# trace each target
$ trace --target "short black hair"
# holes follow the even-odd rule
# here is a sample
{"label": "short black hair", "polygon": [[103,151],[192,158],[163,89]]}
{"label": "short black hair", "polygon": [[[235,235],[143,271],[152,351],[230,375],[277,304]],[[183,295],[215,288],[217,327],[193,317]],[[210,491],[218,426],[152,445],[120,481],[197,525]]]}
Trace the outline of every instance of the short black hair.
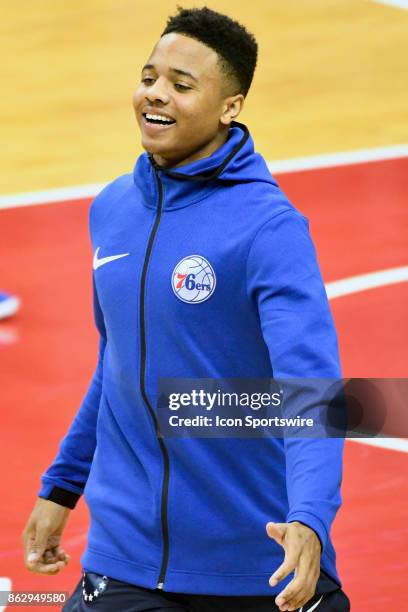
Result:
{"label": "short black hair", "polygon": [[161,36],[171,33],[178,33],[195,39],[210,47],[218,54],[222,68],[230,78],[235,80],[239,88],[237,92],[246,96],[252,82],[257,60],[258,46],[254,36],[241,24],[227,16],[212,10],[207,7],[187,9],[177,6],[178,13],[168,18],[167,25]]}

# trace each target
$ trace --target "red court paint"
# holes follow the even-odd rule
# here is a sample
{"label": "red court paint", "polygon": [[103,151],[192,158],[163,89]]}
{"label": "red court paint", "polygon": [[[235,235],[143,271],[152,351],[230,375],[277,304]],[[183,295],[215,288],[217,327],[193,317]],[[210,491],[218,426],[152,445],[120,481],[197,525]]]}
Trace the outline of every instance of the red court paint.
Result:
{"label": "red court paint", "polygon": [[[0,287],[16,293],[22,298],[23,308],[13,320],[0,322],[0,379],[2,418],[0,453],[3,500],[0,510],[0,576],[10,576],[15,590],[72,590],[79,578],[79,558],[85,544],[88,513],[82,500],[73,514],[65,534],[65,545],[73,560],[65,571],[54,577],[33,575],[24,568],[20,540],[20,535],[36,497],[40,474],[52,460],[85,391],[96,361],[97,337],[93,325],[91,298],[92,255],[87,228],[89,200],[1,210]],[[296,206],[309,218],[324,278],[328,282],[355,275],[408,264],[408,209],[406,205],[408,158],[286,174],[278,178],[280,184]],[[408,458],[406,454],[347,442],[345,450],[343,505],[333,527],[339,569],[354,612],[379,612],[392,605],[399,606],[406,586],[406,545],[408,538],[406,523]],[[405,376],[408,353],[407,284],[403,283],[338,298],[331,303],[338,330],[345,376]],[[14,337],[10,343],[2,339]]]}

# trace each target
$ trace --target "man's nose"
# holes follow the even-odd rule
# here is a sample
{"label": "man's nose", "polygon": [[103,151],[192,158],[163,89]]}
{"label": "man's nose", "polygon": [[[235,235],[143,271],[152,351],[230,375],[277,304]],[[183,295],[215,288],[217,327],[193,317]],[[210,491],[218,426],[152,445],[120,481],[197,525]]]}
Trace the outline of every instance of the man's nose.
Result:
{"label": "man's nose", "polygon": [[159,78],[147,90],[145,95],[147,100],[150,102],[160,101],[164,104],[168,103],[169,99],[168,92],[163,80]]}

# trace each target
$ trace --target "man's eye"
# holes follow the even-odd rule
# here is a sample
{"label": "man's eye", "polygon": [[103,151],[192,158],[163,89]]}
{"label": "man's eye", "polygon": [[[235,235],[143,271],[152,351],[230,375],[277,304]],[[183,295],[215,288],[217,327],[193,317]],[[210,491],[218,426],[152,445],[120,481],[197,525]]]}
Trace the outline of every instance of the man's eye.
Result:
{"label": "man's eye", "polygon": [[151,77],[146,77],[142,78],[142,83],[146,85],[151,85],[154,81],[155,80]]}
{"label": "man's eye", "polygon": [[180,83],[175,83],[174,87],[180,91],[186,91],[191,89],[190,87]]}

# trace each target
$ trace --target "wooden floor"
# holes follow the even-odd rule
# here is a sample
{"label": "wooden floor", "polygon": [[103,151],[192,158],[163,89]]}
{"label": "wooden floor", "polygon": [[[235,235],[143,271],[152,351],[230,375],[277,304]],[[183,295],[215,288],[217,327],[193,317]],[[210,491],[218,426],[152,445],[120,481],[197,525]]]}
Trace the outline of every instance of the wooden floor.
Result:
{"label": "wooden floor", "polygon": [[[0,27],[3,94],[0,99],[2,130],[0,193],[5,194],[37,189],[106,181],[130,169],[141,150],[138,133],[131,106],[131,95],[139,80],[140,69],[163,28],[168,14],[174,12],[176,3],[160,0],[151,3],[146,0],[20,0],[16,3],[6,0]],[[237,18],[256,34],[261,49],[256,76],[241,119],[249,125],[258,148],[270,160],[343,150],[398,144],[408,140],[408,75],[406,59],[408,55],[408,12],[364,0],[258,0],[236,2],[208,0],[207,5]],[[202,4],[189,2],[186,6]]]}

